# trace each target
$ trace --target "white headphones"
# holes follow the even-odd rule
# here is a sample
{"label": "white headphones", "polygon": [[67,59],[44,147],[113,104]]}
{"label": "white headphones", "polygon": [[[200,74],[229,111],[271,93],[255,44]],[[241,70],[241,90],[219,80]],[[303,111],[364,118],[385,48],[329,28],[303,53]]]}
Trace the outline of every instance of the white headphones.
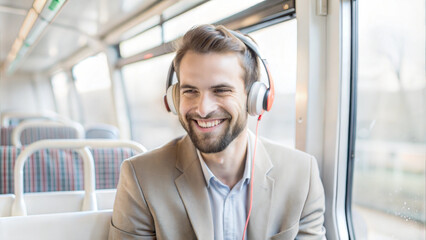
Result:
{"label": "white headphones", "polygon": [[[249,38],[237,32],[231,30],[227,30],[246,45],[246,47],[253,51],[261,61],[266,71],[269,85],[269,88],[263,83],[259,81],[254,82],[251,86],[248,94],[247,103],[247,110],[250,115],[261,115],[265,110],[268,111],[271,109],[274,98],[274,85],[273,80],[268,67],[266,60],[262,58],[256,44]],[[167,91],[164,97],[164,101],[167,111],[171,112],[177,115],[177,108],[178,106],[177,97],[179,93],[178,90],[178,83],[173,83],[173,76],[175,72],[173,61],[170,66],[167,78],[166,87]]]}

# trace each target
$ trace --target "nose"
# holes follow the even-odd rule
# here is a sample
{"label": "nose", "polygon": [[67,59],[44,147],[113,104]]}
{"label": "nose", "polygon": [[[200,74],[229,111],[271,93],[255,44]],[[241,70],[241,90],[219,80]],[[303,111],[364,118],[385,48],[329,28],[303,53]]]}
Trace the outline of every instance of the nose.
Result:
{"label": "nose", "polygon": [[217,105],[215,100],[214,97],[207,93],[202,93],[198,99],[197,107],[196,112],[201,117],[205,117],[210,113],[214,111]]}

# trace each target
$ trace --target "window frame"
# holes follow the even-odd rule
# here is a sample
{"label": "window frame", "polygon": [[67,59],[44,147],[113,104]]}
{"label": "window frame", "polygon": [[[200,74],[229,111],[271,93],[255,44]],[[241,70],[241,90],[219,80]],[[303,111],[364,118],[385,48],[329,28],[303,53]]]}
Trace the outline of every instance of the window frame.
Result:
{"label": "window frame", "polygon": [[354,225],[353,226],[352,201],[353,179],[354,173],[355,151],[356,134],[357,112],[357,93],[358,71],[358,1],[352,0],[351,9],[351,64],[350,95],[349,118],[348,148],[348,153],[347,160],[348,158],[347,169],[346,202],[345,210],[346,212],[346,217],[349,239],[356,239]]}
{"label": "window frame", "polygon": [[[347,189],[349,132],[351,69],[351,59],[352,55],[351,44],[352,35],[351,28],[352,21],[351,16],[351,5],[353,0],[307,1],[300,0],[296,2],[297,8],[298,30],[297,88],[296,93],[296,148],[311,154],[317,158],[325,193],[325,224],[327,239],[335,240],[340,239],[350,239],[347,221],[346,202]],[[317,10],[321,7],[316,4],[326,4],[327,12],[323,14],[317,14]]]}

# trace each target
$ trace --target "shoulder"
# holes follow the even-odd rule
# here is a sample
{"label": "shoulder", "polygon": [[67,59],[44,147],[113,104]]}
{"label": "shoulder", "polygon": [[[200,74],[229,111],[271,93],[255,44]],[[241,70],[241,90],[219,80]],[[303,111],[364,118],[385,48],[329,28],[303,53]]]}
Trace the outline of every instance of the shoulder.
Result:
{"label": "shoulder", "polygon": [[318,164],[314,156],[296,149],[277,144],[268,140],[262,139],[262,144],[272,165],[272,167],[268,173],[268,176],[274,179],[276,186],[282,191],[286,191],[290,194],[293,194],[294,199],[296,199],[301,202],[305,202],[306,199],[309,193],[313,191],[320,195],[323,190],[321,180],[319,177],[319,173]]}
{"label": "shoulder", "polygon": [[273,163],[277,163],[284,162],[298,164],[309,164],[314,158],[313,156],[309,154],[299,150],[282,145],[278,143],[265,138],[261,138],[260,141],[261,139],[262,144],[269,156],[273,162]]}
{"label": "shoulder", "polygon": [[265,150],[268,157],[273,167],[269,173],[270,176],[276,177],[276,179],[289,180],[289,179],[301,181],[309,181],[313,173],[318,171],[318,165],[315,157],[309,154],[296,149],[281,145],[275,142],[262,138],[261,140],[262,144],[261,145]]}

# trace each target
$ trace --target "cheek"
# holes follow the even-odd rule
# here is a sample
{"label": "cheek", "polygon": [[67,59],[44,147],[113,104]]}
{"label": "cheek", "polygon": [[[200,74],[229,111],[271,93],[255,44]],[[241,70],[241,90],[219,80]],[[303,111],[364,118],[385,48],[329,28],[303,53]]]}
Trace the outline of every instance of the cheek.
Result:
{"label": "cheek", "polygon": [[189,103],[185,100],[181,98],[179,102],[178,108],[179,114],[184,115],[186,114],[189,108]]}
{"label": "cheek", "polygon": [[247,95],[243,94],[239,96],[238,101],[239,105],[238,105],[241,112],[246,112],[247,110]]}
{"label": "cheek", "polygon": [[232,101],[228,101],[227,103],[224,103],[225,109],[230,113],[235,116],[235,115],[239,115],[244,113],[247,112],[246,102],[246,98],[243,96],[237,96],[239,97],[235,97]]}

